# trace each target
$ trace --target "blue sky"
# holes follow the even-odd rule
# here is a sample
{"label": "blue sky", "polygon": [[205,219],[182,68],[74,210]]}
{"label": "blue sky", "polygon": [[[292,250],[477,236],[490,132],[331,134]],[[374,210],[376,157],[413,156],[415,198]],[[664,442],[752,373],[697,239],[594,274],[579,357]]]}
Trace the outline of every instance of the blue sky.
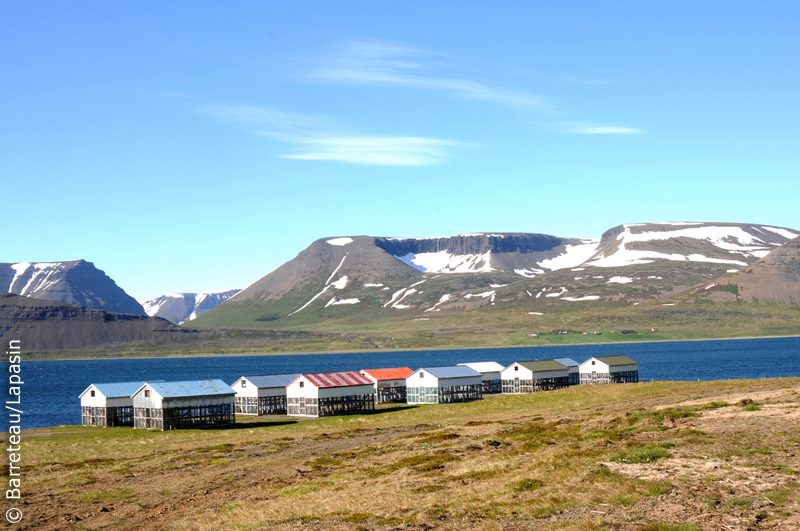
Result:
{"label": "blue sky", "polygon": [[798,2],[317,2],[202,2],[5,2],[0,5],[0,160],[4,225],[0,262],[87,259],[139,300],[169,292],[192,292],[246,286],[293,257],[317,238],[342,235],[431,236],[479,232],[535,232],[567,237],[597,237],[616,224],[655,221],[716,221],[758,223],[800,229],[800,103],[800,39]]}

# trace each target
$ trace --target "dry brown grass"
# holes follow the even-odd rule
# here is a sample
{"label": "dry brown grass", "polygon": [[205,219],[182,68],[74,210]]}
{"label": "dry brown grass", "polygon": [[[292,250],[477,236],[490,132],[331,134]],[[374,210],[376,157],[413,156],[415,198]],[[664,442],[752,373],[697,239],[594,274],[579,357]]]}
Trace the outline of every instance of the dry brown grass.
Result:
{"label": "dry brown grass", "polygon": [[[714,528],[745,529],[749,527],[783,529],[800,524],[797,516],[800,473],[800,380],[794,379],[752,381],[657,383],[575,388],[526,396],[499,396],[468,404],[384,409],[377,414],[285,423],[287,419],[256,420],[231,430],[149,433],[127,429],[80,429],[44,430],[53,435],[25,438],[27,515],[19,529],[157,529],[205,531],[220,529],[542,529],[563,530],[618,529],[668,531]],[[761,409],[748,412],[741,402],[749,399]]]}

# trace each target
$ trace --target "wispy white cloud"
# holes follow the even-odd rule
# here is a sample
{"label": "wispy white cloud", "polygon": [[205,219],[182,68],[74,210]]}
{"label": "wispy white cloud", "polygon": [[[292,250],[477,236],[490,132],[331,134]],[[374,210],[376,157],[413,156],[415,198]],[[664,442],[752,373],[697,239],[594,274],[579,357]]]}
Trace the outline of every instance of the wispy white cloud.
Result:
{"label": "wispy white cloud", "polygon": [[623,126],[607,125],[596,124],[584,122],[558,122],[550,125],[555,129],[561,132],[575,134],[606,135],[636,135],[643,134],[646,132],[641,129]]}
{"label": "wispy white cloud", "polygon": [[314,65],[307,73],[312,78],[329,82],[360,84],[385,84],[437,90],[467,98],[536,109],[543,111],[553,111],[552,105],[546,98],[532,93],[488,85],[467,79],[452,78],[425,74],[432,69],[440,70],[449,66],[442,55],[396,44],[377,42],[353,42],[343,45],[331,56],[324,59],[324,65]]}
{"label": "wispy white cloud", "polygon": [[463,144],[459,142],[433,138],[418,137],[360,135],[347,132],[344,125],[328,117],[288,112],[269,107],[246,105],[214,105],[202,110],[214,118],[242,126],[252,133],[260,134],[294,146],[293,151],[279,156],[285,159],[331,161],[363,165],[404,166],[423,166],[441,163],[451,156],[453,150]]}

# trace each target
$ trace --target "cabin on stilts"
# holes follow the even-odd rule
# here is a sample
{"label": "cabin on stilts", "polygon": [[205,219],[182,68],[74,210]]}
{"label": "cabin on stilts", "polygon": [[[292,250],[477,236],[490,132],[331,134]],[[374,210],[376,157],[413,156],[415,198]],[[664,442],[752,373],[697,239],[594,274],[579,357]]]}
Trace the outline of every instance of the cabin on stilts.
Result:
{"label": "cabin on stilts", "polygon": [[481,362],[459,363],[458,366],[466,366],[482,374],[483,394],[496,394],[502,392],[501,377],[501,372],[504,368],[502,364],[492,361],[488,362]]}
{"label": "cabin on stilts", "polygon": [[206,380],[171,382],[149,382],[144,384],[132,395],[134,410],[134,428],[167,430],[235,424],[235,391],[220,379]]}
{"label": "cabin on stilts", "polygon": [[638,370],[638,363],[627,356],[621,355],[603,356],[593,357],[581,364],[579,368],[580,372],[580,383],[583,385],[615,383],[635,383],[639,381]]}
{"label": "cabin on stilts", "polygon": [[580,378],[579,363],[571,358],[555,358],[554,360],[568,367],[569,373],[569,385],[580,385]]}
{"label": "cabin on stilts", "polygon": [[407,397],[406,390],[406,377],[413,373],[413,370],[407,367],[401,368],[367,369],[359,371],[363,376],[372,381],[375,387],[375,399],[376,403],[394,402],[405,402]]}
{"label": "cabin on stilts", "polygon": [[121,426],[133,426],[134,420],[133,402],[131,396],[146,382],[122,382],[120,383],[111,383],[91,384],[79,397],[81,401],[81,421],[83,426],[100,426],[104,427]]}
{"label": "cabin on stilts", "polygon": [[422,367],[406,378],[407,394],[407,400],[408,404],[445,403],[463,402],[482,399],[483,393],[482,374],[466,366]]}
{"label": "cabin on stilts", "polygon": [[356,371],[301,374],[286,387],[288,415],[306,417],[323,417],[370,411],[375,410],[375,388],[372,381]]}
{"label": "cabin on stilts", "polygon": [[502,389],[504,394],[517,394],[559,389],[570,386],[569,367],[558,361],[551,359],[549,360],[524,361],[512,363],[502,371]]}
{"label": "cabin on stilts", "polygon": [[235,404],[235,410],[236,414],[250,415],[283,414],[287,413],[286,387],[300,375],[298,372],[293,374],[242,376],[230,386],[236,391]]}

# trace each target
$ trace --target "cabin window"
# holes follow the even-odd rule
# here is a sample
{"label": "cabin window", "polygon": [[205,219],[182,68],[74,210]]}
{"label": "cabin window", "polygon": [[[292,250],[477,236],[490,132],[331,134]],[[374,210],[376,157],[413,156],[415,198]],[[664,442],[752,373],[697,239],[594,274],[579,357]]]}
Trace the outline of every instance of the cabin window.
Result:
{"label": "cabin window", "polygon": [[420,378],[423,378],[424,376],[424,372],[420,372]]}
{"label": "cabin window", "polygon": [[90,395],[91,397],[95,397],[95,392],[96,391],[92,390]]}
{"label": "cabin window", "polygon": [[246,387],[246,380],[242,380],[241,383],[241,387],[244,388]]}
{"label": "cabin window", "polygon": [[144,396],[149,398],[150,396],[150,392],[149,390],[145,390],[144,392]]}
{"label": "cabin window", "polygon": [[518,368],[518,366],[514,366],[514,371],[518,371],[519,366]]}
{"label": "cabin window", "polygon": [[595,361],[593,359],[592,361],[592,365],[595,365]]}
{"label": "cabin window", "polygon": [[302,388],[304,387],[304,382],[302,381],[299,382],[299,387]]}

